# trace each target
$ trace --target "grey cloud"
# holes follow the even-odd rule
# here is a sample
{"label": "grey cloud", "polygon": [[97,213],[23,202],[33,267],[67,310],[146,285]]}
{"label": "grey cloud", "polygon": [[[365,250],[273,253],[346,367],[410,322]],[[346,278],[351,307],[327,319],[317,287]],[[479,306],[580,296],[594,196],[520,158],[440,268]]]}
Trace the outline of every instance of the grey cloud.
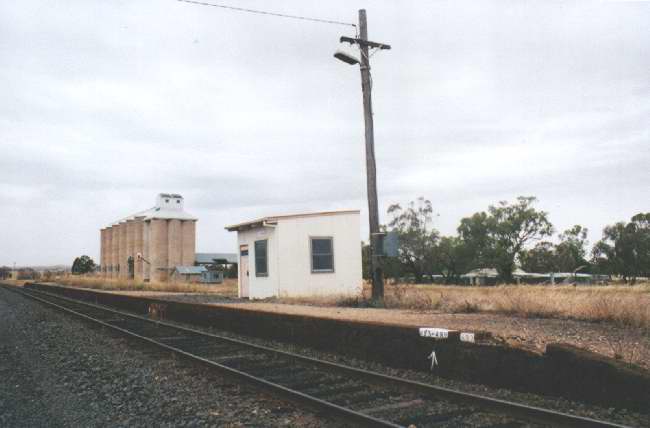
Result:
{"label": "grey cloud", "polygon": [[[0,263],[67,263],[82,251],[97,256],[97,228],[128,213],[149,207],[158,191],[174,191],[186,195],[188,211],[200,217],[198,247],[206,251],[231,250],[235,242],[222,225],[269,213],[341,208],[365,208],[364,146],[359,70],[332,59],[340,35],[353,35],[354,29],[248,15],[173,2],[51,2],[32,0],[0,4],[0,195],[9,206],[0,215],[6,232]],[[604,225],[648,208],[650,144],[650,27],[650,2],[565,3],[497,2],[474,3],[470,9],[454,2],[377,2],[367,5],[371,38],[393,44],[393,50],[373,55],[373,91],[381,211],[392,202],[405,202],[421,195],[435,200],[440,231],[452,234],[460,218],[497,201],[523,194],[537,195],[559,229],[581,221],[596,235]],[[310,3],[254,0],[249,7],[353,21],[362,2]]]}

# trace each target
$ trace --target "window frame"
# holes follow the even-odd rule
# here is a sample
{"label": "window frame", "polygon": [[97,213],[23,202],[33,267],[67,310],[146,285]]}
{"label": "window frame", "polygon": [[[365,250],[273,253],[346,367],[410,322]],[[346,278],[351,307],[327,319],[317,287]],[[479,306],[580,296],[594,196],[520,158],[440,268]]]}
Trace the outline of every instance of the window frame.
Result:
{"label": "window frame", "polygon": [[[262,240],[258,240],[254,241],[253,246],[254,252],[254,256],[253,260],[255,269],[255,277],[269,277],[269,263],[268,239],[264,239]],[[265,244],[265,262],[266,272],[258,272],[258,267],[257,263],[258,257],[258,251],[257,244],[262,242],[266,243]]]}
{"label": "window frame", "polygon": [[[334,240],[333,236],[310,236],[309,241],[310,253],[309,251],[311,274],[322,274],[335,273],[335,268],[334,245]],[[331,243],[331,269],[314,269],[314,256],[313,241],[315,240],[329,240]],[[318,254],[316,255],[323,256],[328,254]]]}

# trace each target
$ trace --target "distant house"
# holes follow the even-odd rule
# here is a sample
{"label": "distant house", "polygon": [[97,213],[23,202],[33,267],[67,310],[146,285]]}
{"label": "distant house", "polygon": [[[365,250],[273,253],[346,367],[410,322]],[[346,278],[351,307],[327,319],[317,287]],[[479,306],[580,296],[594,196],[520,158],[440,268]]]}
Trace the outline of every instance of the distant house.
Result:
{"label": "distant house", "polygon": [[172,272],[172,280],[175,282],[186,282],[193,283],[202,282],[204,274],[208,270],[203,266],[176,266]]}
{"label": "distant house", "polygon": [[[562,283],[566,284],[575,283],[590,284],[596,282],[604,282],[607,278],[602,275],[596,275],[568,272],[532,273],[526,272],[519,268],[517,268],[513,271],[512,275],[517,284],[558,284]],[[500,280],[498,272],[495,268],[480,268],[471,271],[461,277],[466,284],[471,285],[496,285]]]}
{"label": "distant house", "polygon": [[495,268],[479,268],[471,271],[461,276],[465,283],[472,285],[496,285],[498,281],[499,274]]}
{"label": "distant house", "polygon": [[362,282],[359,210],[354,210],[265,217],[225,227],[230,231],[236,231],[238,236],[239,256],[238,292],[240,297],[263,298],[275,296],[354,295],[360,294]]}
{"label": "distant house", "polygon": [[237,253],[196,253],[195,258],[195,266],[202,266],[206,268],[206,270],[203,274],[202,282],[209,283],[222,283],[226,272],[233,266],[237,264]]}

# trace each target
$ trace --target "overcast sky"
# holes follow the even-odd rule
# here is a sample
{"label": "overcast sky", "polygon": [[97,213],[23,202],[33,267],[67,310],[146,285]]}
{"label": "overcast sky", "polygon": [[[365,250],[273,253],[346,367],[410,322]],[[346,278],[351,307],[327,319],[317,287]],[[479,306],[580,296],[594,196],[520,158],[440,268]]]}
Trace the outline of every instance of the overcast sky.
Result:
{"label": "overcast sky", "polygon": [[[367,234],[363,126],[359,69],[333,59],[340,35],[354,36],[354,28],[256,15],[163,0],[89,1],[25,1],[0,3],[0,225],[0,264],[69,264],[80,253],[99,258],[99,229],[118,218],[151,207],[158,192],[182,193],[187,210],[198,217],[197,252],[235,252],[235,236],[223,226],[264,215],[361,207],[363,235]],[[421,195],[431,200],[438,214],[435,225],[443,234],[454,234],[461,217],[486,209],[489,204],[521,195],[536,195],[559,231],[578,223],[590,228],[590,241],[599,240],[603,226],[650,209],[650,2],[536,2],[274,1],[228,0],[232,5],[355,23],[358,8],[367,8],[370,39],[391,44],[394,49],[376,53],[372,58],[378,184],[382,221],[389,203],[405,203]]]}

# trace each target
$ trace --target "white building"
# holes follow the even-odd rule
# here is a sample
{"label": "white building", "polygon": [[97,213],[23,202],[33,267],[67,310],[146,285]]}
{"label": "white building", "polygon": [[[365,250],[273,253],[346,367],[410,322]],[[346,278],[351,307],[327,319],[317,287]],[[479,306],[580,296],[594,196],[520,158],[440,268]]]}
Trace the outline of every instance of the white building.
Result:
{"label": "white building", "polygon": [[239,261],[239,297],[264,298],[274,296],[357,295],[361,293],[362,279],[360,226],[359,210],[347,211],[324,212],[267,217],[226,227],[227,231],[238,231]]}

